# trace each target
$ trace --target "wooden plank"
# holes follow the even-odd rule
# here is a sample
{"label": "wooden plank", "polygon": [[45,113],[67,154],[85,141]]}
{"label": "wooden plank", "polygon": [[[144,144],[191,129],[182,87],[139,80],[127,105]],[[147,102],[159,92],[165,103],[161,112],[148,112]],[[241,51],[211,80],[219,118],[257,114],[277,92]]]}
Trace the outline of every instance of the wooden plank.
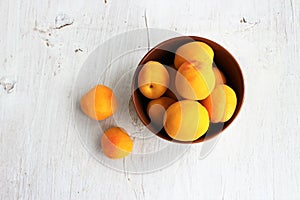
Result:
{"label": "wooden plank", "polygon": [[[234,0],[229,3],[224,1],[170,1],[109,0],[105,1],[88,0],[72,1],[45,0],[37,1],[32,0],[16,1],[1,0],[0,5],[0,76],[16,82],[14,90],[9,94],[0,87],[0,199],[184,199],[300,199],[299,169],[300,165],[299,105],[298,101],[299,87],[299,40],[300,2],[295,0],[271,1],[242,1]],[[81,143],[77,133],[72,114],[72,90],[81,67],[90,54],[99,44],[120,33],[147,27],[158,28],[172,30],[185,35],[198,35],[212,39],[224,46],[236,57],[242,67],[246,83],[246,97],[243,109],[236,121],[222,136],[213,151],[206,158],[200,158],[201,145],[193,145],[186,154],[172,165],[154,173],[138,175],[118,172],[102,165],[88,153]],[[62,12],[74,20],[73,24],[59,29],[55,29],[55,17]]]}

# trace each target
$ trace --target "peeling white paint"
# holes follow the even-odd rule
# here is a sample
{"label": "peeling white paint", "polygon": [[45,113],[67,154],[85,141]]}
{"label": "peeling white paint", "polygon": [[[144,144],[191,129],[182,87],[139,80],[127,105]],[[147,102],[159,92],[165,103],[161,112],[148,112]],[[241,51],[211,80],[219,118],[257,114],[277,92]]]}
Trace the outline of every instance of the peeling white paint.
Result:
{"label": "peeling white paint", "polygon": [[13,92],[14,88],[15,90],[16,81],[8,79],[9,78],[3,77],[0,79],[0,84],[7,93],[8,94],[12,92]]}
{"label": "peeling white paint", "polygon": [[55,19],[55,27],[56,29],[60,29],[66,26],[73,24],[74,21],[75,20],[66,14],[60,13],[62,14],[57,15]]}

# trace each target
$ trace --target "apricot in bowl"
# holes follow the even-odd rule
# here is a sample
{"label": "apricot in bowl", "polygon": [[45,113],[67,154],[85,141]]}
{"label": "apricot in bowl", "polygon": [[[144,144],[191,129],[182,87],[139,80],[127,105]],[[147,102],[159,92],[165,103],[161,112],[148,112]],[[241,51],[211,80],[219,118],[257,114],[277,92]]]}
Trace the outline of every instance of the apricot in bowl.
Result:
{"label": "apricot in bowl", "polygon": [[[144,125],[155,134],[159,137],[168,141],[183,143],[198,143],[212,138],[223,132],[236,118],[242,106],[244,98],[244,81],[241,69],[238,63],[232,55],[223,47],[215,42],[205,38],[194,36],[183,36],[167,40],[159,44],[149,51],[141,60],[136,69],[132,83],[132,96],[134,107],[138,116]],[[187,86],[182,87],[183,82],[169,75],[168,80],[170,86],[175,85],[176,91],[171,91],[168,87],[165,93],[158,97],[170,97],[177,101],[168,107],[165,112],[163,121],[164,127],[159,127],[152,123],[148,113],[147,107],[150,101],[156,98],[149,98],[144,95],[139,88],[139,75],[146,63],[153,62],[161,63],[166,69],[171,68],[177,70],[176,74],[180,73],[187,80],[192,92],[187,91]],[[180,122],[182,126],[188,127],[192,127],[193,130],[189,136],[188,128],[183,129],[177,126]],[[177,109],[180,107],[187,107],[189,110]],[[223,111],[221,112],[215,112],[218,107]],[[157,74],[158,76],[167,77],[167,75]],[[190,122],[193,118],[195,122]],[[195,54],[192,52],[199,52]]]}

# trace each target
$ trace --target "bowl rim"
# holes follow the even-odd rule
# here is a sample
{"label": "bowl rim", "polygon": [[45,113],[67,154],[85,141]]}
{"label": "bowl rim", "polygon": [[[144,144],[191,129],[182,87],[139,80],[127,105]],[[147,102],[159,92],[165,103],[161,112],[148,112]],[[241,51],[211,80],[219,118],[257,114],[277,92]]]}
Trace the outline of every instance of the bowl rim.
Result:
{"label": "bowl rim", "polygon": [[[243,106],[245,98],[245,81],[243,73],[241,69],[241,67],[233,55],[225,48],[221,45],[216,42],[206,38],[198,36],[181,36],[177,37],[174,37],[163,41],[158,44],[149,50],[143,57],[138,64],[137,68],[135,70],[132,83],[132,99],[134,107],[135,110],[140,120],[153,134],[165,141],[172,142],[170,143],[191,144],[201,143],[210,139],[214,138],[225,131],[239,115],[240,112]],[[193,41],[198,41],[206,43],[205,41],[209,41],[210,43],[214,43],[214,45],[221,47],[222,50],[230,56],[235,65],[240,76],[242,81],[242,92],[241,97],[239,100],[240,104],[239,109],[235,111],[236,113],[235,117],[234,117],[226,127],[219,131],[211,135],[206,135],[206,133],[202,136],[196,140],[192,141],[179,141],[172,138],[170,139],[165,138],[155,133],[154,128],[151,127],[144,119],[141,115],[140,111],[138,111],[137,106],[138,102],[136,96],[135,85],[137,77],[138,77],[137,72],[138,67],[139,67],[145,63],[145,62],[148,58],[155,50],[164,48],[159,48],[167,43],[172,43],[176,41],[184,40],[184,39],[188,40],[190,38],[192,42]],[[223,124],[226,123],[225,121]]]}

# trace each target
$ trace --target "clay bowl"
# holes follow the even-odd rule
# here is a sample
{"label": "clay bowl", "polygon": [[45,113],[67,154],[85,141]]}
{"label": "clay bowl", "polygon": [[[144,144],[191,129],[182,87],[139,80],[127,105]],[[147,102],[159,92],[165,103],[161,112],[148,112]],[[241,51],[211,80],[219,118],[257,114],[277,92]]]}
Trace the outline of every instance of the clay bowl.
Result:
{"label": "clay bowl", "polygon": [[[144,125],[152,132],[159,137],[165,140],[173,142],[184,143],[198,143],[212,138],[223,132],[235,119],[239,113],[243,103],[244,97],[244,81],[240,66],[232,55],[223,47],[215,42],[212,41],[205,38],[194,36],[181,36],[183,37],[178,37],[167,40],[159,44],[152,49],[143,57],[138,66],[136,70],[133,78],[132,87],[132,96],[134,107],[136,111],[138,116]],[[236,92],[237,98],[237,106],[235,111],[233,115],[230,120],[224,123],[211,123],[209,128],[207,132],[203,136],[192,142],[185,142],[177,141],[168,136],[168,135],[163,128],[158,128],[151,124],[148,116],[146,111],[147,105],[150,100],[145,97],[141,93],[138,88],[138,75],[144,64],[150,61],[157,61],[167,66],[171,66],[173,65],[176,49],[182,45],[193,41],[199,41],[203,42],[207,44],[213,49],[214,53],[214,62],[219,69],[223,72],[227,80],[227,84]]]}

